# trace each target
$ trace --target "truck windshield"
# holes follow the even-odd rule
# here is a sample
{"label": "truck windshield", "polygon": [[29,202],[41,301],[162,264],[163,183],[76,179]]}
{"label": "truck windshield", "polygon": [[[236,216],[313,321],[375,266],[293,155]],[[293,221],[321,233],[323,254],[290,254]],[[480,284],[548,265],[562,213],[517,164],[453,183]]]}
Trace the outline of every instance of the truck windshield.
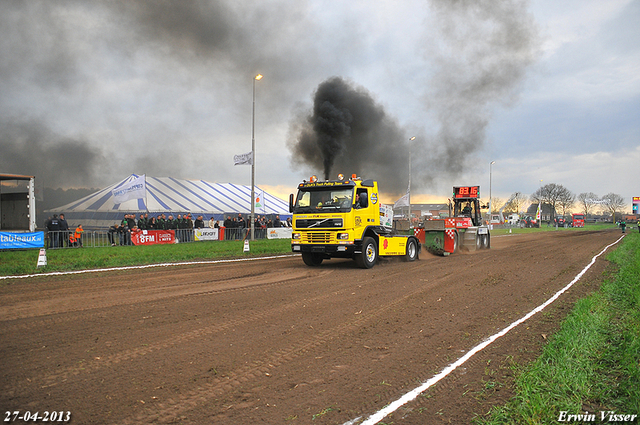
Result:
{"label": "truck windshield", "polygon": [[353,187],[347,188],[325,188],[305,190],[299,190],[297,196],[294,207],[294,213],[321,212],[334,212],[338,211],[343,212],[349,212],[352,206],[353,192]]}

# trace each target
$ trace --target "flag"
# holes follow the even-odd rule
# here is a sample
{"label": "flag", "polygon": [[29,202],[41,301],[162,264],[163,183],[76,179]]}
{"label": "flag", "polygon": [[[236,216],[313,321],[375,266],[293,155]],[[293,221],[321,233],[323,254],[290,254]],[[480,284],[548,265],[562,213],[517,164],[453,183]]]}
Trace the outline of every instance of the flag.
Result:
{"label": "flag", "polygon": [[394,203],[394,208],[396,208],[404,206],[410,206],[410,180],[409,183],[406,194],[404,195],[400,198]]}
{"label": "flag", "polygon": [[131,199],[138,199],[146,197],[146,175],[143,175],[134,179],[125,185],[118,188],[112,190],[112,194],[115,202],[119,204]]}
{"label": "flag", "polygon": [[536,218],[536,219],[539,224],[541,221],[541,205],[540,201],[537,209]]}
{"label": "flag", "polygon": [[239,155],[234,155],[234,165],[253,165],[253,152],[243,154]]}
{"label": "flag", "polygon": [[397,200],[394,204],[394,208],[398,208],[404,206],[408,206],[410,205],[409,200],[409,192],[407,192],[407,193]]}
{"label": "flag", "polygon": [[255,200],[254,201],[255,205],[255,209],[259,210],[261,207],[263,210],[263,214],[265,210],[264,193],[264,191],[257,191],[255,196],[256,196]]}

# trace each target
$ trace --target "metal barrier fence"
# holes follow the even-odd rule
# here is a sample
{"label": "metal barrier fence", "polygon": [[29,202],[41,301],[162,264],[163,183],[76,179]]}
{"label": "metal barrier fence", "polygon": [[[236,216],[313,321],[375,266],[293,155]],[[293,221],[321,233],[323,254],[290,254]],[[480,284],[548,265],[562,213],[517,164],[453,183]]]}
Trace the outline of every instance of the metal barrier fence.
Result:
{"label": "metal barrier fence", "polygon": [[[76,241],[73,237],[74,233],[73,229],[68,231],[45,231],[45,248],[51,249],[89,247],[93,248],[102,247],[121,246],[132,245],[131,236],[129,232],[112,232],[104,230],[85,230],[81,238]],[[242,240],[249,237],[250,229],[244,228],[219,228],[225,231],[224,240]],[[181,243],[186,243],[195,242],[194,229],[176,229],[175,232],[176,239]],[[254,232],[255,239],[267,239],[267,228],[256,228]]]}

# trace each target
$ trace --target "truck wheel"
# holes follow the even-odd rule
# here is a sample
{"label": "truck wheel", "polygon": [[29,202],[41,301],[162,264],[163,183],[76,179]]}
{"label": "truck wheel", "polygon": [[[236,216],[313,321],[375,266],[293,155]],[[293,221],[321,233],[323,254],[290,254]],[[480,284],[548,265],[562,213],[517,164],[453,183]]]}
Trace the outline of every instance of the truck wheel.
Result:
{"label": "truck wheel", "polygon": [[323,262],[323,258],[322,255],[315,253],[304,252],[303,251],[302,256],[304,262],[307,266],[311,266],[313,267],[318,266]]}
{"label": "truck wheel", "polygon": [[404,257],[404,260],[408,262],[412,262],[416,260],[418,257],[418,249],[416,241],[413,239],[409,239],[407,242],[406,249],[406,253]]}
{"label": "truck wheel", "polygon": [[363,240],[362,251],[360,254],[356,254],[355,261],[359,267],[368,269],[373,267],[377,260],[377,245],[375,239],[366,236]]}

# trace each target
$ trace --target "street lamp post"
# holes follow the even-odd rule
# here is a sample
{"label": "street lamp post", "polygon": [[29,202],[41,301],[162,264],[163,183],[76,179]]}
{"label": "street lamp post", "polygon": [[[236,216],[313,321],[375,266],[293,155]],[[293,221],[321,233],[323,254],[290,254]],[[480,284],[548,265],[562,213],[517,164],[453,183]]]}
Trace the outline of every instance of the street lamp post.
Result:
{"label": "street lamp post", "polygon": [[256,82],[262,79],[264,77],[260,74],[257,74],[253,79],[253,92],[252,115],[252,160],[251,164],[252,168],[251,175],[251,232],[250,239],[253,241],[255,237],[255,165],[256,161],[255,156],[255,104]]}
{"label": "street lamp post", "polygon": [[[409,154],[409,174],[408,195],[408,213],[409,225],[411,225],[411,199],[410,195],[411,177],[412,170],[411,167],[411,146],[409,146],[410,153]],[[417,137],[413,136],[408,140],[411,142],[415,140],[416,138]]]}
{"label": "street lamp post", "polygon": [[496,161],[491,161],[490,164],[490,190],[489,209],[489,225],[491,224],[492,214],[492,166],[495,162]]}

